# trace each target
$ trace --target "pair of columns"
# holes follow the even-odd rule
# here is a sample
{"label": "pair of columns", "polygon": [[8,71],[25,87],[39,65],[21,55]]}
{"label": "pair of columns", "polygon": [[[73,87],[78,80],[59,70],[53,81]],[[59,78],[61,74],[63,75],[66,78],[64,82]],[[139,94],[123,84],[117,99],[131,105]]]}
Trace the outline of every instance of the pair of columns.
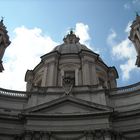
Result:
{"label": "pair of columns", "polygon": [[[23,139],[18,139],[21,140],[51,140],[51,134],[46,132],[47,133],[43,132],[26,132],[24,136],[23,135]],[[107,132],[98,132],[96,135],[96,132],[86,132],[84,136],[83,137],[85,137],[85,140],[100,140],[98,139],[103,140],[111,140],[111,133]],[[84,140],[83,138],[81,139]]]}
{"label": "pair of columns", "polygon": [[101,131],[99,132],[87,132],[86,136],[86,140],[111,140],[111,133],[107,131]]}
{"label": "pair of columns", "polygon": [[24,136],[23,135],[23,139],[20,140],[50,140],[50,134],[49,133],[41,132],[26,132]]}

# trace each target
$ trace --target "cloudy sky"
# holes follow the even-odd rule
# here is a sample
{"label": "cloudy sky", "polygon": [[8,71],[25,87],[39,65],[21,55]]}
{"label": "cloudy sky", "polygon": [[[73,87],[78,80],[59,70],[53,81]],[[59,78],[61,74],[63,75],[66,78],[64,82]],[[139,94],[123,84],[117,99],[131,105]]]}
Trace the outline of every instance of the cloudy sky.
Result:
{"label": "cloudy sky", "polygon": [[63,43],[62,39],[68,32],[72,28],[74,29],[76,34],[81,38],[80,42],[86,45],[94,51],[100,54],[101,57],[108,66],[115,66],[119,74],[118,87],[132,84],[140,81],[140,67],[139,69],[135,66],[136,54],[134,47],[128,39],[129,34],[130,26],[136,15],[136,11],[140,13],[140,0],[68,0],[23,0],[0,0],[0,16],[4,16],[4,22],[7,28],[10,39],[12,43],[7,49],[4,57],[3,62],[5,70],[3,73],[0,73],[0,87],[16,90],[25,90],[25,86],[24,77],[27,69],[33,69],[40,61],[40,56],[44,55],[50,51],[58,44]]}

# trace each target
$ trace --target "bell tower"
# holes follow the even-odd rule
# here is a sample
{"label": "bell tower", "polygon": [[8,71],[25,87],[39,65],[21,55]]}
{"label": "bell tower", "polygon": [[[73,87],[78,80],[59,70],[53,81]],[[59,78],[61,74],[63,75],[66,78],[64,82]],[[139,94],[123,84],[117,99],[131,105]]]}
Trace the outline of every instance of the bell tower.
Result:
{"label": "bell tower", "polygon": [[10,44],[12,42],[10,42],[8,34],[7,35],[8,31],[6,29],[5,25],[3,23],[3,16],[0,22],[0,71],[1,73],[4,69],[2,64],[2,60],[5,50]]}
{"label": "bell tower", "polygon": [[137,12],[136,17],[136,18],[133,22],[131,26],[130,34],[129,38],[133,43],[135,47],[137,54],[136,64],[139,68],[140,66],[140,17]]}

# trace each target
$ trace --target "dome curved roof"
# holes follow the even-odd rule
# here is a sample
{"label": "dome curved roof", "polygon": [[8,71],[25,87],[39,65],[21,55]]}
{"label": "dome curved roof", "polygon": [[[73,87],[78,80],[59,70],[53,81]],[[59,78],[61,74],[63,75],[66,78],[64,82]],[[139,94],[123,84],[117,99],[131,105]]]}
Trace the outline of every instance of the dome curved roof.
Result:
{"label": "dome curved roof", "polygon": [[78,53],[82,50],[90,51],[93,52],[91,50],[86,47],[86,46],[79,43],[79,39],[80,41],[79,37],[75,37],[77,36],[72,32],[74,31],[71,31],[70,34],[69,34],[65,37],[64,37],[63,41],[65,42],[63,44],[56,46],[53,50],[53,51],[57,51],[62,54],[74,53]]}
{"label": "dome curved roof", "polygon": [[75,44],[64,44],[57,46],[53,49],[53,51],[57,51],[62,54],[74,53],[78,53],[82,50],[92,51],[86,47],[86,46],[79,43]]}

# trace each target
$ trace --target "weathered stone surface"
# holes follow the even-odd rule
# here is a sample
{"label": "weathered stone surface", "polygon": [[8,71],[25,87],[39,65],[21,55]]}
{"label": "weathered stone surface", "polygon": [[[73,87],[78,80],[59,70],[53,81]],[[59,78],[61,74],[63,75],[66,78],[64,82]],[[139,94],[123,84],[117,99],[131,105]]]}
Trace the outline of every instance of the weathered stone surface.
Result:
{"label": "weathered stone surface", "polygon": [[118,76],[116,69],[113,67],[108,67],[97,54],[88,49],[87,47],[79,43],[79,38],[71,31],[64,39],[64,43],[58,46],[51,52],[41,57],[42,61],[32,70],[28,70],[26,73],[25,80],[27,83],[27,91],[23,92],[19,91],[14,91],[0,88],[0,139],[5,140],[78,140],[102,140],[139,139],[140,121],[140,83],[125,87],[117,88],[116,79]]}

